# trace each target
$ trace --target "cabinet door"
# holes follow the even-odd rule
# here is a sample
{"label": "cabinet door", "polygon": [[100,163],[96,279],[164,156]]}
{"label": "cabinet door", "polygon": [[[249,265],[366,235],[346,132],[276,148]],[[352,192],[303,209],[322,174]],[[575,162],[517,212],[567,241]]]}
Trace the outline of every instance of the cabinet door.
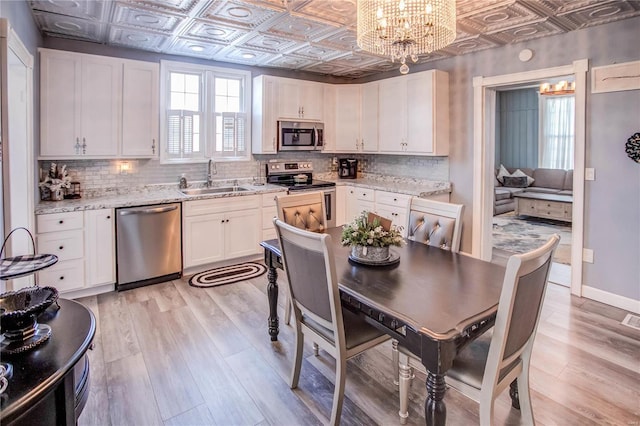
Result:
{"label": "cabinet door", "polygon": [[434,125],[433,118],[433,72],[423,72],[405,76],[406,80],[408,99],[417,100],[421,102],[411,102],[407,107],[407,120],[406,145],[404,150],[412,153],[433,154],[433,134]]}
{"label": "cabinet door", "polygon": [[278,108],[278,114],[279,118],[294,119],[302,118],[301,113],[301,106],[299,102],[300,83],[291,79],[278,79],[277,86],[277,90],[278,96],[277,100]]}
{"label": "cabinet door", "polygon": [[123,70],[122,129],[122,140],[121,155],[129,157],[157,157],[159,152],[158,125],[159,114],[160,114],[158,101],[159,85],[159,68],[157,63],[133,61],[125,61]]}
{"label": "cabinet door", "polygon": [[225,258],[228,259],[260,253],[261,249],[259,245],[262,233],[261,225],[262,219],[260,210],[244,210],[242,211],[237,211],[227,214],[227,220],[224,225],[225,239]]}
{"label": "cabinet door", "polygon": [[56,52],[42,51],[41,56],[41,123],[40,156],[61,156],[72,157],[82,153],[77,149],[81,146],[80,123],[81,79],[81,60],[79,55],[65,52]]}
{"label": "cabinet door", "polygon": [[358,209],[357,201],[357,196],[355,188],[356,187],[348,186],[346,187],[345,206],[345,223],[349,223],[355,219],[359,215],[360,211]]}
{"label": "cabinet door", "polygon": [[360,136],[361,148],[363,152],[378,152],[378,126],[379,82],[371,83],[363,84],[361,88],[360,117]]}
{"label": "cabinet door", "polygon": [[81,124],[81,135],[82,155],[91,156],[117,156],[120,139],[121,121],[122,87],[122,62],[111,58],[98,57],[91,55],[82,56],[82,79]]}
{"label": "cabinet door", "polygon": [[93,286],[113,283],[116,281],[115,270],[115,240],[114,217],[113,209],[102,209],[98,210],[89,210],[85,211],[85,266],[86,286]]}
{"label": "cabinet door", "polygon": [[276,109],[277,105],[277,84],[274,78],[266,76],[260,76],[253,79],[252,138],[252,152],[256,154],[275,154],[277,151],[277,113]]}
{"label": "cabinet door", "polygon": [[407,96],[406,87],[406,81],[401,77],[396,77],[380,82],[379,90],[379,152],[402,152],[406,137]]}
{"label": "cabinet door", "polygon": [[221,213],[187,217],[184,218],[183,238],[184,258],[184,268],[220,261],[224,259],[225,252],[224,235],[225,215]]}
{"label": "cabinet door", "polygon": [[335,136],[336,138],[336,151],[341,152],[355,152],[361,150],[360,143],[360,85],[341,85],[336,88],[336,100],[335,104],[336,118]]}
{"label": "cabinet door", "polygon": [[349,187],[345,186],[336,186],[336,226],[340,226],[344,225],[347,221],[347,193]]}
{"label": "cabinet door", "polygon": [[323,89],[323,84],[314,82],[303,82],[300,87],[299,94],[299,101],[301,108],[302,117],[306,120],[315,120],[322,121],[323,117],[324,102]]}

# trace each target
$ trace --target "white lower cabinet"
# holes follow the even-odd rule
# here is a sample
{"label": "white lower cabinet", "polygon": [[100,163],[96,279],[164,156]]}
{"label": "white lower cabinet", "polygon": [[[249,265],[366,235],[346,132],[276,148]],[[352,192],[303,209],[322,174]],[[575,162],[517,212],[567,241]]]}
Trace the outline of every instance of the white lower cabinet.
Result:
{"label": "white lower cabinet", "polygon": [[38,253],[44,253],[55,254],[58,258],[58,262],[49,268],[43,270],[38,273],[38,283],[42,286],[53,286],[62,294],[71,292],[89,291],[93,288],[105,285],[115,284],[115,234],[113,209],[100,209],[81,212],[72,212],[41,215],[37,216],[37,231]]}
{"label": "white lower cabinet", "polygon": [[403,227],[402,234],[405,238],[407,234],[407,224],[409,207],[411,196],[409,195],[377,190],[375,193],[376,205],[376,213],[381,216],[390,219],[393,225],[399,227]]}
{"label": "white lower cabinet", "polygon": [[277,215],[276,201],[275,200],[276,196],[286,194],[286,190],[281,192],[262,194],[262,240],[277,239],[277,234],[274,226],[272,222]]}
{"label": "white lower cabinet", "polygon": [[261,196],[257,195],[199,200],[185,202],[183,206],[183,252],[184,268],[196,266],[260,253],[260,244],[262,233]]}

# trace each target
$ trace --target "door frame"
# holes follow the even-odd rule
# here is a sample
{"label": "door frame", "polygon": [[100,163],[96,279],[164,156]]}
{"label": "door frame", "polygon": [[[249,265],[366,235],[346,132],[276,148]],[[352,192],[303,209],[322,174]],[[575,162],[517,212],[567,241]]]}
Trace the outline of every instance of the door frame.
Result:
{"label": "door frame", "polygon": [[584,185],[586,134],[586,76],[588,69],[588,59],[580,59],[569,65],[489,77],[477,76],[473,78],[473,129],[474,147],[473,200],[472,256],[489,261],[492,256],[492,230],[495,158],[495,93],[499,88],[570,75],[575,77],[575,133],[572,220],[571,279],[571,294],[578,296],[582,296],[582,251],[584,235]]}

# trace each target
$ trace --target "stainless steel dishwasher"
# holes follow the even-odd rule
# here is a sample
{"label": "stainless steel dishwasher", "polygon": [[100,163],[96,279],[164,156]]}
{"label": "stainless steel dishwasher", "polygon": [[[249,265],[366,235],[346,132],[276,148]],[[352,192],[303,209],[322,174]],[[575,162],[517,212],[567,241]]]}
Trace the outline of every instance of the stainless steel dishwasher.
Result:
{"label": "stainless steel dishwasher", "polygon": [[181,203],[173,203],[116,209],[117,290],[125,290],[181,277],[182,273],[181,218]]}

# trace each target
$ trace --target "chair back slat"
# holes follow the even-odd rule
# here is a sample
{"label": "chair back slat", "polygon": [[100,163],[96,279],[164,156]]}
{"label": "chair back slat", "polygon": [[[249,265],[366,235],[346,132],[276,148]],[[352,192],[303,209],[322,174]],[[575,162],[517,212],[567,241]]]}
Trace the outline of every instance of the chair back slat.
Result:
{"label": "chair back slat", "polygon": [[297,194],[282,195],[276,197],[277,213],[279,219],[288,224],[298,228],[313,232],[324,232],[326,228],[326,208],[324,202],[324,193],[321,191],[316,191]]}
{"label": "chair back slat", "polygon": [[515,293],[512,311],[510,315],[512,319],[508,332],[504,350],[503,359],[507,359],[523,348],[534,332],[538,314],[543,301],[544,292],[546,285],[548,272],[550,268],[551,258],[548,258],[546,262],[528,274],[518,277],[515,287]]}
{"label": "chair back slat", "polygon": [[539,319],[552,261],[553,254],[559,242],[559,236],[555,233],[542,247],[523,254],[512,255],[508,260],[491,343],[488,356],[484,380],[489,380],[496,384],[503,372],[522,362],[522,354],[526,351],[529,358],[532,347]]}
{"label": "chair back slat", "polygon": [[446,203],[422,198],[413,198],[411,202],[407,227],[408,234],[407,238],[414,241],[456,252],[459,251],[461,232],[461,221],[463,206],[459,204]]}
{"label": "chair back slat", "polygon": [[328,322],[332,321],[327,279],[327,273],[325,265],[323,252],[318,250],[300,246],[290,239],[286,232],[282,234],[282,249],[286,256],[291,295],[296,304]]}

